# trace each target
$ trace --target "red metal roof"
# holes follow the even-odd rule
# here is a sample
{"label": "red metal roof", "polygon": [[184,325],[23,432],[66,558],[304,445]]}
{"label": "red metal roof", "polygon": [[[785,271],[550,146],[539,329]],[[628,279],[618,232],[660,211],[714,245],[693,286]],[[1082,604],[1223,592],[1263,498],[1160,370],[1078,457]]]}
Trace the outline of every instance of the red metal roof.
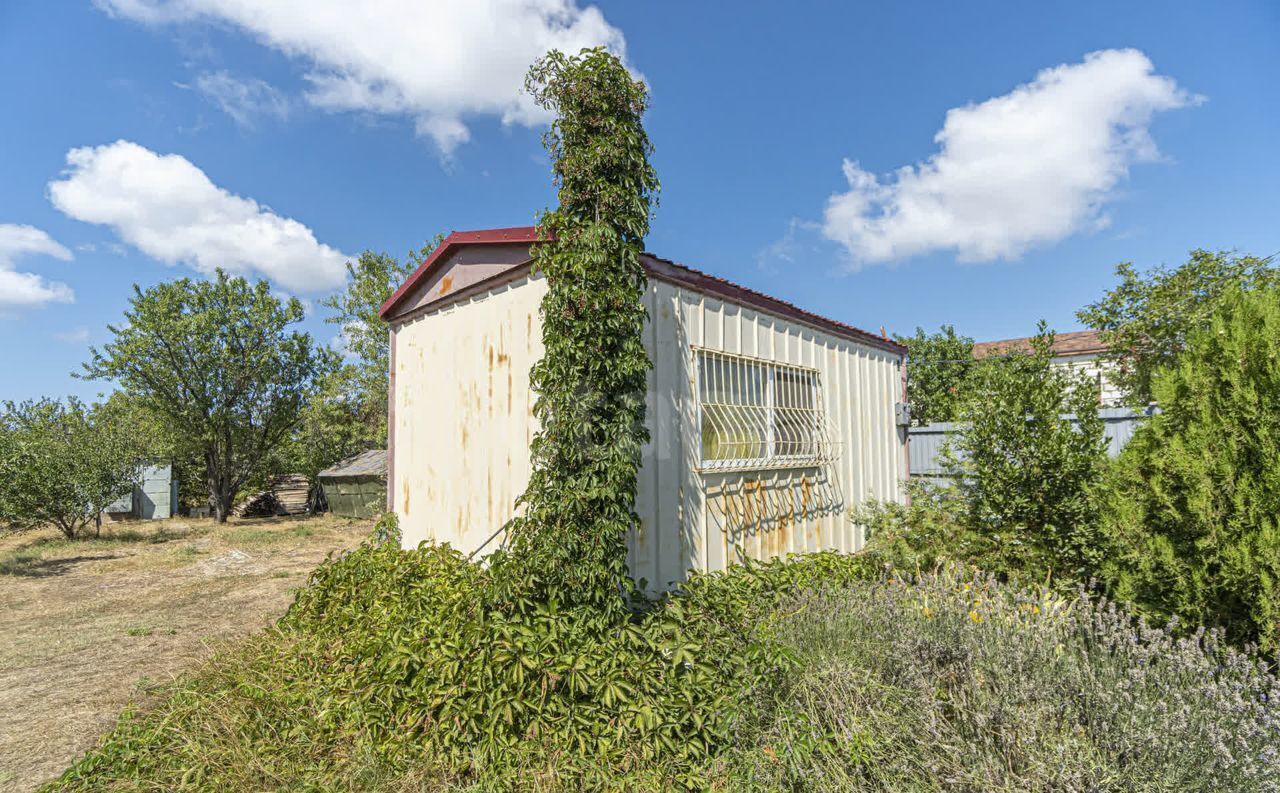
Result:
{"label": "red metal roof", "polygon": [[[788,302],[695,269],[645,252],[645,266],[651,275],[758,309],[820,328],[901,355],[906,354],[906,347],[885,336],[874,334],[851,325],[804,310]],[[514,227],[509,228],[454,232],[418,267],[381,307],[380,314],[386,320],[401,300],[411,292],[416,284],[429,276],[437,264],[443,261],[449,252],[461,245],[482,243],[495,244],[539,241],[536,227]]]}
{"label": "red metal roof", "polygon": [[852,337],[867,344],[899,354],[905,354],[908,348],[885,336],[874,334],[843,322],[810,312],[788,302],[678,263],[662,258],[647,252],[645,256],[659,266],[649,265],[647,269],[656,277],[681,284],[702,292],[714,295],[770,313],[817,327],[845,337]]}

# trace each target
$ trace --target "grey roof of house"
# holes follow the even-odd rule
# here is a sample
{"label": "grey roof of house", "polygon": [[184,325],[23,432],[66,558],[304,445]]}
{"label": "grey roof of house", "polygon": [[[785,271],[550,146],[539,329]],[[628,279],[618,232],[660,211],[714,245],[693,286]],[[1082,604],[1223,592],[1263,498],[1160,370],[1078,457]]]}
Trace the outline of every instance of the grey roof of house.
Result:
{"label": "grey roof of house", "polygon": [[387,472],[387,453],[385,449],[374,449],[354,455],[319,473],[320,478],[352,477],[361,476],[385,476]]}

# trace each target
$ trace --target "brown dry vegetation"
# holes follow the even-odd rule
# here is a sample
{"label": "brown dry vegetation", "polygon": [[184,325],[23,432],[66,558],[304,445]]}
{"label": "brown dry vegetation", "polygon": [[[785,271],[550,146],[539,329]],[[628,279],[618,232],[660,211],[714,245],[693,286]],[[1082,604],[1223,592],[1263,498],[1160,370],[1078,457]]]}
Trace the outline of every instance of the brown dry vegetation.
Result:
{"label": "brown dry vegetation", "polygon": [[0,538],[0,791],[27,790],[53,777],[94,744],[129,701],[142,701],[160,684],[208,657],[216,644],[258,630],[282,614],[313,567],[330,551],[352,547],[368,532],[372,523],[323,516],[310,518],[246,519],[218,527],[210,520],[174,520],[117,524],[103,528],[102,538],[68,542],[51,530]]}

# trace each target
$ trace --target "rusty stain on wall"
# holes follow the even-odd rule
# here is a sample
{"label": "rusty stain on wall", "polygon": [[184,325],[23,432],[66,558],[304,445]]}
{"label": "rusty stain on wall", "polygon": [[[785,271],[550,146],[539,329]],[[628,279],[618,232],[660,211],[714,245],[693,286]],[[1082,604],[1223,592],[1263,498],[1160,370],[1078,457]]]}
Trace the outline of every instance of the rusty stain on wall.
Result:
{"label": "rusty stain on wall", "polygon": [[450,275],[446,275],[441,280],[439,286],[438,295],[443,295],[448,293],[452,289],[453,277]]}
{"label": "rusty stain on wall", "polygon": [[[711,521],[719,526],[728,547],[738,549],[752,557],[765,559],[790,553],[817,549],[821,519],[844,511],[844,502],[825,469],[794,471],[778,471],[759,474],[748,472],[727,476],[707,488],[705,502]],[[804,535],[796,535],[797,528],[806,530]]]}

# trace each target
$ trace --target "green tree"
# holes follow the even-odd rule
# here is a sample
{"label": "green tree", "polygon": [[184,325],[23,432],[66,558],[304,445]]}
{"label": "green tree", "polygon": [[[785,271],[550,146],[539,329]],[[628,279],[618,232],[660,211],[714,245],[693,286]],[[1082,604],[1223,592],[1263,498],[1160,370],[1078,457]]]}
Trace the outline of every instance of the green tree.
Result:
{"label": "green tree", "polygon": [[321,470],[354,453],[387,446],[388,389],[390,360],[389,325],[380,318],[380,309],[399,284],[443,241],[443,235],[437,235],[433,241],[410,253],[403,265],[390,255],[365,250],[354,263],[347,263],[348,281],[344,291],[321,300],[320,304],[334,312],[324,320],[339,327],[346,360],[319,382],[318,389],[300,421],[292,442],[280,450],[281,466],[313,477]]}
{"label": "green tree", "polygon": [[98,411],[120,425],[130,427],[143,458],[150,462],[166,462],[172,465],[172,474],[178,484],[178,506],[187,508],[208,503],[208,492],[204,480],[204,465],[201,449],[182,434],[174,431],[164,416],[156,414],[139,396],[124,390],[115,390],[97,407]]}
{"label": "green tree", "polygon": [[974,340],[970,337],[957,334],[953,326],[944,324],[936,333],[927,333],[919,326],[913,336],[895,335],[895,340],[908,347],[907,392],[912,421],[918,425],[952,421],[963,398],[966,384],[974,367],[972,356]]}
{"label": "green tree", "polygon": [[133,427],[117,421],[106,411],[88,407],[73,397],[64,402],[48,399],[19,403],[6,402],[0,421],[0,523],[14,531],[49,525],[55,526],[66,538],[74,539],[91,521],[99,528],[101,512],[115,500],[130,493],[140,476],[143,461]]}
{"label": "green tree", "polygon": [[1240,256],[1198,249],[1192,251],[1187,261],[1175,268],[1159,266],[1140,274],[1130,262],[1117,265],[1116,274],[1120,282],[1101,299],[1077,312],[1078,319],[1098,332],[1110,349],[1109,357],[1117,361],[1117,367],[1109,376],[1131,404],[1142,407],[1154,399],[1153,380],[1159,369],[1172,365],[1185,345],[1189,332],[1207,323],[1222,295],[1235,289],[1249,290],[1280,285],[1280,271],[1273,267],[1271,257]]}
{"label": "green tree", "polygon": [[1097,386],[1087,378],[1051,365],[1054,334],[1041,323],[1030,352],[986,360],[974,370],[972,386],[956,417],[963,425],[944,450],[944,463],[956,482],[963,522],[971,531],[987,536],[1005,571],[1040,578],[1051,573],[1063,582],[1085,581],[1096,569],[1104,553],[1099,541],[1097,494],[1106,461],[1104,425],[1097,412]]}
{"label": "green tree", "polygon": [[1107,576],[1118,598],[1132,603],[1138,612],[1157,621],[1177,616],[1184,624],[1220,627],[1235,641],[1255,641],[1273,657],[1280,653],[1280,318],[1279,291],[1235,288],[1223,293],[1207,326],[1190,331],[1173,365],[1155,372],[1151,388],[1163,411],[1149,419],[1123,451],[1110,478],[1104,526],[1121,551],[1110,563]]}
{"label": "green tree", "polygon": [[509,530],[509,553],[494,563],[498,569],[514,564],[535,598],[616,611],[626,576],[626,535],[639,524],[634,509],[641,446],[649,439],[645,423],[645,388],[650,362],[643,346],[645,272],[639,260],[659,182],[648,160],[652,148],[641,121],[649,99],[644,83],[634,80],[617,58],[602,49],[588,49],[575,56],[552,52],[531,67],[525,86],[540,105],[558,114],[544,140],[552,159],[560,207],[542,214],[538,225],[543,242],[533,248],[534,265],[548,283],[540,308],[545,353],[530,373],[540,430],[531,444],[532,472],[527,490],[520,499],[525,514]]}
{"label": "green tree", "polygon": [[83,377],[113,380],[132,394],[181,441],[199,450],[210,504],[218,521],[224,523],[239,490],[292,435],[320,380],[336,366],[336,354],[316,344],[309,334],[286,329],[304,318],[301,302],[293,298],[284,303],[272,295],[266,280],[252,284],[219,271],[211,281],[180,279],[143,290],[137,287],[123,326],[109,326],[114,338],[101,349],[93,348]]}
{"label": "green tree", "polygon": [[347,262],[348,280],[343,292],[322,299],[319,304],[335,312],[324,320],[340,327],[345,348],[358,365],[382,382],[385,394],[385,378],[389,365],[389,326],[380,316],[381,307],[396,289],[445,238],[438,233],[433,240],[417,250],[411,250],[404,264],[385,253],[363,252],[354,264]]}

